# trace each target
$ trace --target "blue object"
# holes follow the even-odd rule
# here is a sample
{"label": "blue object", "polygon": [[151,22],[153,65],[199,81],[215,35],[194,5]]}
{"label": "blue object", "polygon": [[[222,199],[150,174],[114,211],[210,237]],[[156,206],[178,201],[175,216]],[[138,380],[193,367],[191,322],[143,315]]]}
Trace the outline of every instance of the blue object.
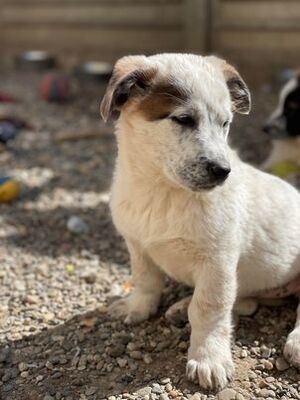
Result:
{"label": "blue object", "polygon": [[0,177],[0,185],[1,185],[10,180],[12,179],[9,177]]}
{"label": "blue object", "polygon": [[13,140],[17,134],[18,132],[18,128],[12,122],[6,121],[0,121],[0,142],[5,144],[6,143],[10,140]]}

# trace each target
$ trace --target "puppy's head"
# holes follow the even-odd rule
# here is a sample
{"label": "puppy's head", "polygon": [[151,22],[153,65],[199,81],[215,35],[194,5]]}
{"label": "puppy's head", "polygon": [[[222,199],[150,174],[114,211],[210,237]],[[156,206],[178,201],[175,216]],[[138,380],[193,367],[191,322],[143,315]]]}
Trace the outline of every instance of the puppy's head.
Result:
{"label": "puppy's head", "polygon": [[117,62],[111,79],[101,105],[101,113],[104,120],[119,117],[119,135],[126,135],[131,146],[127,146],[127,151],[134,152],[137,158],[141,155],[144,162],[148,161],[157,168],[174,184],[196,191],[212,188],[223,183],[230,173],[230,165],[227,153],[228,149],[227,138],[233,112],[247,114],[250,110],[250,96],[247,86],[235,69],[224,61],[215,57],[203,57],[186,54],[162,54],[149,57],[140,56],[126,57]]}
{"label": "puppy's head", "polygon": [[300,71],[295,76],[286,83],[282,89],[279,96],[279,102],[275,110],[271,115],[263,128],[263,130],[274,139],[300,137]]}

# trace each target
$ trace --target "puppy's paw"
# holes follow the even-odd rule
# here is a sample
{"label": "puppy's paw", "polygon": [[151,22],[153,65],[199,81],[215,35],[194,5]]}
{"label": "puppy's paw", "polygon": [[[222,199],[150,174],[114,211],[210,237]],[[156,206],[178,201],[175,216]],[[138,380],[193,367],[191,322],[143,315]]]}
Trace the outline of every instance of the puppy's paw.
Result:
{"label": "puppy's paw", "polygon": [[108,312],[111,317],[115,319],[119,319],[124,318],[124,322],[127,324],[137,324],[143,321],[148,319],[151,315],[155,313],[157,309],[157,302],[153,300],[153,299],[146,295],[140,295],[138,296],[133,293],[129,296],[116,301],[111,304],[108,309]]}
{"label": "puppy's paw", "polygon": [[234,367],[232,359],[230,354],[226,356],[220,349],[214,354],[210,354],[206,352],[201,352],[204,355],[201,357],[190,358],[187,364],[186,371],[188,379],[194,381],[198,382],[200,386],[206,389],[223,389],[232,378],[234,371]]}
{"label": "puppy's paw", "polygon": [[284,356],[287,361],[292,365],[298,368],[300,368],[300,332],[294,331],[296,332],[291,332],[288,336],[286,343],[284,347]]}

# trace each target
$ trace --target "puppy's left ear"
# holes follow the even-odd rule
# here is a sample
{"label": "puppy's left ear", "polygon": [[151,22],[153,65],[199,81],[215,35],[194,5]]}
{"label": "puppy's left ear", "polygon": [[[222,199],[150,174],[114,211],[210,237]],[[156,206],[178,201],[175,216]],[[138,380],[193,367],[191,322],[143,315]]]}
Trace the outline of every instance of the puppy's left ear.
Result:
{"label": "puppy's left ear", "polygon": [[232,111],[242,114],[249,114],[251,107],[251,97],[250,92],[246,84],[237,71],[233,66],[229,64],[224,60],[214,56],[210,56],[206,59],[221,70],[227,83],[230,94],[232,102]]}

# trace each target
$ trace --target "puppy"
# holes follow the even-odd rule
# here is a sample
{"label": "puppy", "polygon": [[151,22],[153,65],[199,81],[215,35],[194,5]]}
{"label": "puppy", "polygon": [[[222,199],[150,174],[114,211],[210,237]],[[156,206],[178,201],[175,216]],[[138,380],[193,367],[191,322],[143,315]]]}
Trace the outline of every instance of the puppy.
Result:
{"label": "puppy", "polygon": [[264,163],[262,167],[267,170],[269,169],[275,164],[279,162],[292,162],[297,165],[300,173],[300,70],[293,78],[288,81],[282,89],[279,98],[279,102],[275,110],[269,118],[263,129],[273,140],[273,148],[269,157]]}
{"label": "puppy", "polygon": [[[114,303],[110,311],[116,317],[124,316],[127,324],[141,322],[156,312],[164,285],[164,274],[193,287],[194,291],[188,310],[191,332],[186,375],[206,388],[223,388],[232,376],[234,368],[230,349],[232,310],[237,299],[243,299],[286,284],[296,279],[300,271],[300,196],[294,188],[285,182],[243,163],[227,144],[229,129],[234,112],[248,114],[250,107],[250,96],[247,86],[235,69],[224,61],[212,56],[207,57],[185,54],[162,54],[154,56],[129,56],[118,60],[101,105],[103,119],[117,118],[116,127],[118,154],[112,187],[111,208],[114,223],[125,239],[130,253],[134,287],[131,295]],[[285,353],[291,363],[300,364],[300,307],[297,326],[288,337]]]}

